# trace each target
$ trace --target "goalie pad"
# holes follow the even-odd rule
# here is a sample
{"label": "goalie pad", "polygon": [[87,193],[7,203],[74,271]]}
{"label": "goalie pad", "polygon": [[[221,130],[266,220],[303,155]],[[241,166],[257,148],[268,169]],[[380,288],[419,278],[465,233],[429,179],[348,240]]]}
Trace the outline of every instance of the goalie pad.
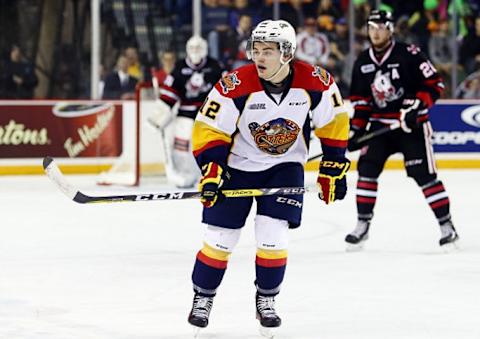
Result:
{"label": "goalie pad", "polygon": [[173,165],[175,169],[184,180],[182,187],[193,187],[199,179],[201,175],[200,169],[199,169],[191,150],[191,137],[194,121],[193,119],[179,116],[175,121],[174,143],[172,155]]}

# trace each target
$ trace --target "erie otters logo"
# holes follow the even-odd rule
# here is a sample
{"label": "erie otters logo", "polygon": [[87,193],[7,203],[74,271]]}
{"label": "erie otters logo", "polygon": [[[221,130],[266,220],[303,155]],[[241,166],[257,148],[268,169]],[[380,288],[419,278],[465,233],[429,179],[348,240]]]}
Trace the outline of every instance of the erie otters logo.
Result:
{"label": "erie otters logo", "polygon": [[255,122],[249,123],[249,128],[257,146],[264,152],[273,155],[281,155],[287,152],[296,140],[300,130],[299,126],[294,122],[288,119],[278,118],[279,119],[272,120],[261,125]]}
{"label": "erie otters logo", "polygon": [[235,89],[236,87],[237,86],[241,84],[241,81],[238,79],[237,72],[233,72],[235,73],[230,73],[221,78],[220,83],[222,90],[223,94],[226,94],[231,91]]}
{"label": "erie otters logo", "polygon": [[330,75],[326,70],[319,66],[315,66],[313,73],[312,71],[312,76],[317,77],[322,81],[322,83],[328,86],[330,82]]}

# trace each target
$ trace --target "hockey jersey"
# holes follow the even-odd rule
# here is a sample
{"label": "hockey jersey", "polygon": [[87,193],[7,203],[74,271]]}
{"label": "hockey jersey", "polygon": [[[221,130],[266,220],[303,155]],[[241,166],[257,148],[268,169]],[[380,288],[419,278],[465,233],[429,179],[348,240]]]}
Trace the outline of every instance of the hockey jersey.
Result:
{"label": "hockey jersey", "polygon": [[254,64],[249,64],[227,74],[213,88],[199,111],[194,126],[192,140],[194,156],[200,166],[212,161],[234,168],[249,171],[262,171],[283,162],[296,162],[305,164],[308,154],[311,126],[315,129],[315,134],[320,138],[324,155],[343,156],[346,150],[349,128],[349,119],[337,86],[330,74],[322,68],[297,61],[292,63],[293,71],[279,101],[263,87]]}
{"label": "hockey jersey", "polygon": [[440,96],[444,88],[443,81],[432,64],[417,46],[394,41],[380,61],[377,59],[372,48],[363,51],[358,57],[354,65],[350,93],[350,98],[354,111],[352,124],[363,128],[368,121],[389,124],[399,120],[403,98],[417,98],[422,101],[424,109],[419,112],[418,121],[423,122],[428,120],[428,110]]}
{"label": "hockey jersey", "polygon": [[199,65],[194,65],[187,59],[181,60],[177,62],[171,75],[167,76],[160,89],[160,98],[172,108],[180,100],[179,115],[195,117],[196,112],[203,102],[214,85],[220,78],[222,74],[222,69],[217,61],[207,56]]}

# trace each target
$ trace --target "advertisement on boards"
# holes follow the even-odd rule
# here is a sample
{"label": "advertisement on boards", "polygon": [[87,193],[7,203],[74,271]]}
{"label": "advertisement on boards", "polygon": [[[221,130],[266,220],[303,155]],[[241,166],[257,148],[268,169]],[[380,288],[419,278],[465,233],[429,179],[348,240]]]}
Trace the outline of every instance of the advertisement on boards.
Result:
{"label": "advertisement on boards", "polygon": [[450,101],[447,103],[436,104],[430,111],[430,118],[434,133],[433,137],[434,149],[437,152],[459,152],[463,153],[480,152],[480,101],[476,103],[471,103],[459,101]]}
{"label": "advertisement on boards", "polygon": [[90,157],[116,157],[122,153],[122,106],[106,102],[36,102],[21,105],[10,102],[0,104],[0,158],[41,158],[47,155],[55,157],[75,158]]}

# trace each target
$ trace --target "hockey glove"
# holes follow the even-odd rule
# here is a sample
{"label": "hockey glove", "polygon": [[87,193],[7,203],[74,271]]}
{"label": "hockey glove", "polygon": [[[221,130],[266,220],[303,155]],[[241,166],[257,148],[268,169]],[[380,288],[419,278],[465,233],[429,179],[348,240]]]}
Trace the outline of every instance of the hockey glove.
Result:
{"label": "hockey glove", "polygon": [[350,166],[350,161],[344,157],[330,157],[324,156],[320,163],[319,172],[317,180],[320,189],[319,198],[327,204],[336,200],[342,200],[345,196],[347,191],[346,174]]}
{"label": "hockey glove", "polygon": [[201,196],[200,200],[204,207],[209,208],[213,207],[217,202],[221,201],[224,197],[220,190],[220,189],[224,182],[224,178],[226,174],[223,168],[218,163],[210,162],[202,167],[202,176],[199,183],[199,191],[201,192]]}
{"label": "hockey glove", "polygon": [[402,107],[400,110],[400,126],[405,133],[411,133],[413,128],[414,129],[419,127],[417,120],[418,113],[422,108],[422,102],[418,99],[404,99],[402,103]]}
{"label": "hockey glove", "polygon": [[366,144],[364,143],[360,143],[356,140],[361,137],[366,133],[366,130],[357,126],[352,124],[350,127],[350,131],[347,148],[349,152],[350,151],[355,151],[361,148]]}

